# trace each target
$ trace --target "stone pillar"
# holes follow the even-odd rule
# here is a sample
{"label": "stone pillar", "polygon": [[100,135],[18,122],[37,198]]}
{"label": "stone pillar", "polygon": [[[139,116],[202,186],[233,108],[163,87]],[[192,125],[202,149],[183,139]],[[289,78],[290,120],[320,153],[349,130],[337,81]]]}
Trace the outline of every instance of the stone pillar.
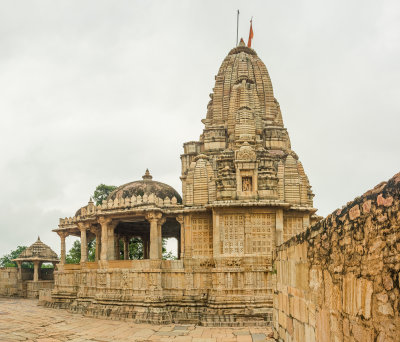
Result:
{"label": "stone pillar", "polygon": [[127,236],[124,236],[123,238],[124,254],[124,260],[129,260],[129,240]]}
{"label": "stone pillar", "polygon": [[33,281],[37,282],[39,279],[39,268],[40,262],[38,261],[33,261],[34,266],[34,270]]}
{"label": "stone pillar", "polygon": [[143,246],[143,259],[149,259],[149,240],[147,236],[143,236],[142,238]]}
{"label": "stone pillar", "polygon": [[159,258],[157,259],[162,259],[162,225],[166,222],[166,218],[160,218],[157,223],[158,237],[158,246]]}
{"label": "stone pillar", "polygon": [[81,258],[80,262],[82,263],[87,262],[88,247],[87,238],[87,231],[88,227],[87,224],[79,223],[78,224],[78,228],[80,229],[81,235]]}
{"label": "stone pillar", "polygon": [[100,231],[96,231],[96,239],[95,256],[95,261],[96,261],[100,260],[101,250],[101,233]]}
{"label": "stone pillar", "polygon": [[276,214],[276,223],[275,238],[276,246],[278,246],[282,244],[283,242],[283,221],[284,223],[283,216],[283,209],[277,209]]}
{"label": "stone pillar", "polygon": [[66,232],[58,232],[56,233],[60,236],[61,242],[61,251],[60,262],[61,264],[65,264],[66,258],[66,247],[65,240],[68,235],[68,233]]}
{"label": "stone pillar", "polygon": [[22,261],[16,261],[18,269],[17,279],[20,281],[22,280]]}
{"label": "stone pillar", "polygon": [[118,222],[113,222],[111,218],[100,217],[98,220],[101,226],[101,251],[100,260],[115,260],[115,249],[114,234],[114,230]]}
{"label": "stone pillar", "polygon": [[160,224],[162,217],[162,213],[155,213],[153,212],[146,215],[146,220],[149,221],[150,225],[150,259],[161,259],[162,254],[161,233],[161,227],[162,223]]}
{"label": "stone pillar", "polygon": [[182,215],[180,215],[176,217],[177,222],[180,224],[180,235],[178,239],[178,259],[183,259],[184,257],[184,251],[185,239],[184,234],[185,236],[184,221],[184,216]]}
{"label": "stone pillar", "polygon": [[119,236],[118,234],[114,234],[114,241],[115,245],[114,249],[115,255],[115,260],[120,260],[120,249],[119,240]]}

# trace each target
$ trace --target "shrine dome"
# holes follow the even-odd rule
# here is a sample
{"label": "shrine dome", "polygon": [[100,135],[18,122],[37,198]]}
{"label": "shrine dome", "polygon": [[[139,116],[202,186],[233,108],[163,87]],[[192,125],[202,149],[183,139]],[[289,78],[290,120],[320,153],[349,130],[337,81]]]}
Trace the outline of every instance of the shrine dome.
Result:
{"label": "shrine dome", "polygon": [[12,261],[30,261],[39,260],[45,262],[58,262],[59,260],[57,254],[47,245],[42,242],[38,236],[37,241],[27,248],[15,259]]}
{"label": "shrine dome", "polygon": [[182,199],[179,193],[172,187],[166,184],[161,182],[153,181],[151,176],[149,170],[147,169],[144,176],[142,176],[143,180],[134,181],[120,186],[116,189],[108,196],[107,200],[115,200],[115,198],[125,198],[135,196],[141,196],[148,195],[152,194],[159,198],[164,199],[167,197],[171,199],[174,197],[176,198],[178,203],[182,203]]}

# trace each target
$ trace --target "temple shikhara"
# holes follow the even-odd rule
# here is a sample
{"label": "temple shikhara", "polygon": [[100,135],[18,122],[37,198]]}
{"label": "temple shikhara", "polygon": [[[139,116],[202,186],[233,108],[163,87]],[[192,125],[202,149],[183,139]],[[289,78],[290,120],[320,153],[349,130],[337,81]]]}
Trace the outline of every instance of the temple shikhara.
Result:
{"label": "temple shikhara", "polygon": [[[57,232],[61,239],[61,262],[55,275],[55,283],[51,305],[89,314],[131,318],[138,322],[164,323],[175,322],[190,322],[208,325],[263,325],[271,323],[274,285],[272,259],[276,246],[309,226],[315,212],[311,187],[298,156],[292,149],[288,133],[284,126],[279,103],[274,97],[272,84],[266,67],[255,51],[242,42],[228,53],[215,78],[215,85],[208,104],[206,117],[202,120],[204,128],[199,140],[184,143],[181,158],[182,197],[170,186],[153,180],[148,170],[140,180],[120,186],[98,207],[92,202],[78,210],[74,217],[61,219]],[[69,234],[81,237],[81,265],[65,265],[65,239]],[[178,240],[178,260],[162,260],[162,239],[172,237]],[[134,237],[143,244],[143,260],[129,260],[129,245]],[[87,243],[95,238],[96,243],[96,262],[87,262]],[[119,245],[123,245],[123,258]]]}
{"label": "temple shikhara", "polygon": [[[0,269],[0,295],[39,297],[39,303],[55,308],[63,308],[89,316],[128,320],[138,323],[165,324],[192,324],[208,326],[265,326],[279,342],[330,342],[400,341],[400,173],[356,198],[323,219],[315,215],[311,186],[299,158],[292,148],[266,66],[251,47],[251,37],[247,46],[242,41],[228,53],[215,77],[215,84],[203,120],[204,128],[199,139],[184,143],[181,156],[181,194],[170,186],[155,180],[148,169],[139,180],[119,186],[97,205],[92,201],[77,210],[74,216],[60,219],[56,232],[62,241],[60,263],[54,252],[39,240],[14,260],[19,266]],[[81,258],[78,264],[66,264],[66,239],[69,235],[79,237],[81,244]],[[178,247],[176,260],[163,260],[163,239],[176,238]],[[54,274],[38,270],[42,262],[57,264]],[[95,245],[94,261],[88,259],[89,245]],[[24,262],[34,262],[34,269],[22,268]],[[131,253],[134,246],[141,254]]]}

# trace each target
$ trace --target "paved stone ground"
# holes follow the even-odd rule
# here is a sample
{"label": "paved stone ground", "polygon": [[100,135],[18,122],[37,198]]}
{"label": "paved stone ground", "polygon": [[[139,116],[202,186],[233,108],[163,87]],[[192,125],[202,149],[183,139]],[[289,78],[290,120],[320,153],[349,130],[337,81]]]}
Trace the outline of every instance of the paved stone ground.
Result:
{"label": "paved stone ground", "polygon": [[73,314],[63,310],[45,308],[37,305],[37,300],[33,300],[17,298],[0,298],[0,342],[14,341],[55,342],[65,341],[72,342],[123,342],[127,341],[146,342],[154,341],[195,342],[253,342],[274,341],[266,337],[271,333],[271,328],[266,327],[224,328],[214,328],[191,325],[159,325],[139,324],[123,321],[117,321],[85,317],[79,314]]}

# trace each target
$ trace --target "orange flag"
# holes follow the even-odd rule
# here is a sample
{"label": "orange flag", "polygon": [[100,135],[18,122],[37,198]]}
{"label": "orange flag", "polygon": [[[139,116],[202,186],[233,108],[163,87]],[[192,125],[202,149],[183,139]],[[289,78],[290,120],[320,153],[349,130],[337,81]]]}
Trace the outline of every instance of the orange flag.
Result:
{"label": "orange flag", "polygon": [[251,42],[253,38],[254,35],[252,27],[252,18],[250,21],[251,24],[250,27],[249,37],[247,46],[250,47],[251,47]]}

